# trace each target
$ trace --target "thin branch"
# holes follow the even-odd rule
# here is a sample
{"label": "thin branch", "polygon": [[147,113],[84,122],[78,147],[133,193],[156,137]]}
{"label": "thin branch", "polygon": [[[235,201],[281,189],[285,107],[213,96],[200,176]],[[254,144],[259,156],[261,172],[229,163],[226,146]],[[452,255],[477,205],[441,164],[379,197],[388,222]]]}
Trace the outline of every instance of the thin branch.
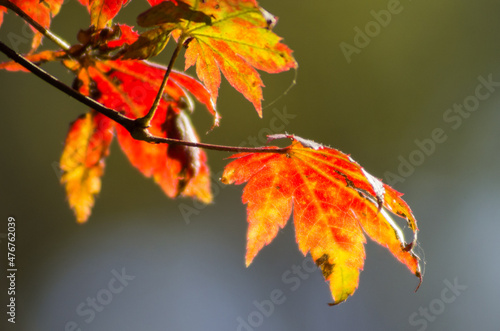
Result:
{"label": "thin branch", "polygon": [[131,119],[112,109],[107,107],[96,101],[84,95],[65,84],[16,52],[0,41],[0,51],[19,64],[46,82],[68,95],[121,125],[128,131],[134,139],[145,141],[151,143],[165,143],[175,145],[181,145],[198,148],[220,151],[242,153],[240,152],[257,153],[273,153],[284,154],[288,152],[288,147],[283,148],[269,149],[265,147],[244,147],[217,145],[160,137],[152,135],[146,128],[138,124],[136,120]]}
{"label": "thin branch", "polygon": [[146,134],[143,139],[138,139],[152,143],[165,143],[174,145],[175,144],[204,149],[211,150],[227,152],[242,153],[266,153],[285,154],[290,151],[288,147],[271,149],[264,147],[243,147],[220,145],[211,144],[196,142],[186,141],[169,138],[165,138],[152,135],[147,131],[145,131]]}
{"label": "thin branch", "polygon": [[46,37],[52,41],[62,49],[66,51],[70,50],[70,45],[63,40],[59,37],[48,30],[44,28],[44,27],[34,20],[27,14],[23,10],[13,3],[7,0],[0,0],[0,5],[9,8],[17,14],[23,19],[31,25],[42,34]]}
{"label": "thin branch", "polygon": [[128,118],[112,109],[106,107],[100,103],[80,93],[62,82],[16,52],[8,47],[7,45],[0,41],[0,51],[1,51],[10,58],[21,65],[40,78],[78,101],[92,108],[118,123],[125,127],[128,130],[133,127],[133,120]]}
{"label": "thin branch", "polygon": [[149,111],[144,117],[137,119],[138,124],[145,128],[149,127],[151,122],[158,107],[160,103],[166,86],[168,81],[169,76],[173,68],[173,66],[180,53],[182,49],[185,37],[181,36],[178,41],[177,46],[170,60],[166,71],[161,84],[154,101]]}

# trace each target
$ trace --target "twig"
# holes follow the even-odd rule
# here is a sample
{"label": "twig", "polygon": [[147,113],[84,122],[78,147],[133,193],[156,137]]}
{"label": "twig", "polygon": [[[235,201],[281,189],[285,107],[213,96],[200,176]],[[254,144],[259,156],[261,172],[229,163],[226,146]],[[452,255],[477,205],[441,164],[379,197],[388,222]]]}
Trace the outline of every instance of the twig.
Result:
{"label": "twig", "polygon": [[65,84],[16,52],[0,41],[0,51],[19,64],[46,82],[68,95],[121,125],[131,134],[134,139],[145,141],[151,143],[162,143],[182,145],[198,148],[221,151],[241,153],[241,152],[256,153],[271,153],[286,154],[289,150],[287,147],[283,148],[269,149],[265,147],[242,147],[218,145],[195,142],[181,140],[169,138],[160,137],[150,134],[146,128],[138,124],[136,120],[131,119],[112,109],[107,107],[100,103],[84,95]]}
{"label": "twig", "polygon": [[125,127],[127,130],[133,126],[133,120],[130,119],[112,109],[108,108],[94,100],[80,93],[62,82],[16,52],[0,41],[0,50],[11,59],[18,63],[43,80],[80,102],[92,108]]}
{"label": "twig", "polygon": [[180,37],[178,41],[177,46],[170,60],[166,71],[161,84],[154,101],[150,109],[147,114],[143,117],[136,120],[138,124],[145,128],[149,127],[151,122],[158,107],[160,103],[166,86],[168,81],[169,76],[173,68],[174,63],[179,55],[182,48],[185,37]]}

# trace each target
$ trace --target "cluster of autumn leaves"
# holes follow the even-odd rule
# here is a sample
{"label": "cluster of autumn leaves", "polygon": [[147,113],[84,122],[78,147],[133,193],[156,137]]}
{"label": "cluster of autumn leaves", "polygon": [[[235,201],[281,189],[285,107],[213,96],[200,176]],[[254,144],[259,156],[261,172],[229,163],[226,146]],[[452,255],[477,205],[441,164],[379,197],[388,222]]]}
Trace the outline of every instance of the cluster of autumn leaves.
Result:
{"label": "cluster of autumn leaves", "polygon": [[[127,0],[79,0],[90,12],[90,27],[78,32],[78,44],[60,50],[35,52],[44,36],[37,30],[27,59],[39,65],[56,60],[75,74],[74,89],[133,120],[147,115],[156,97],[167,68],[146,60],[160,53],[171,39],[185,48],[185,69],[195,65],[199,80],[178,71],[172,71],[148,130],[152,135],[192,142],[200,141],[188,117],[194,106],[193,97],[213,115],[215,127],[219,121],[216,105],[222,73],[229,83],[254,105],[258,115],[262,116],[262,81],[257,70],[276,73],[298,67],[291,51],[272,30],[276,19],[252,0],[192,0],[176,1],[148,0],[151,8],[138,16],[137,23],[144,30],[141,34],[128,25],[112,23],[113,19]],[[293,141],[287,148],[266,147],[264,151],[235,154],[220,179],[227,184],[245,184],[243,200],[248,210],[248,224],[246,264],[250,264],[258,252],[275,238],[279,229],[285,226],[292,213],[299,247],[304,254],[310,253],[328,281],[335,304],[342,302],[356,290],[365,257],[365,234],[388,249],[420,279],[419,259],[412,251],[416,239],[417,225],[409,207],[397,192],[370,175],[345,153],[292,135],[275,135],[269,139],[289,138]],[[70,126],[60,163],[62,178],[70,206],[74,211],[78,222],[85,222],[90,215],[95,196],[101,190],[101,181],[111,141],[115,137],[129,160],[144,176],[152,178],[169,197],[186,196],[208,203],[212,201],[210,186],[210,173],[205,152],[201,149],[178,144],[152,144],[134,139],[126,129],[94,109],[76,119]],[[26,1],[10,0],[15,5],[47,30],[51,20],[60,10],[63,0]],[[407,244],[389,212],[404,218],[415,234],[413,242]],[[0,68],[13,71],[26,69],[14,62],[4,62]],[[0,6],[0,24],[5,9]]]}

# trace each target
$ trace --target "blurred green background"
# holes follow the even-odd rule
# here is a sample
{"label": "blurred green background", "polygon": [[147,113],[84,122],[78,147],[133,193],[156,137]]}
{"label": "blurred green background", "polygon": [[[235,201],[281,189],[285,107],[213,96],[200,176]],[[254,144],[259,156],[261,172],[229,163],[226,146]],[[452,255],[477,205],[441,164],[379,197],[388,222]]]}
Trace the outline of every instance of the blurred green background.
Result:
{"label": "blurred green background", "polygon": [[[200,105],[192,117],[203,141],[231,145],[264,143],[264,136],[283,122],[276,113],[292,114],[279,129],[335,147],[349,154],[375,176],[387,179],[387,171],[401,177],[393,186],[404,194],[419,222],[419,239],[425,262],[424,282],[418,293],[412,293],[418,281],[383,248],[368,240],[366,265],[356,294],[339,306],[329,308],[330,292],[319,271],[293,276],[294,265],[308,264],[296,247],[293,228],[290,223],[268,247],[264,248],[248,269],[244,265],[246,227],[245,206],[241,204],[241,187],[215,186],[215,203],[186,218],[180,213],[180,206],[194,206],[190,199],[169,200],[152,181],[144,178],[128,162],[115,142],[107,162],[103,186],[88,224],[78,225],[67,205],[63,188],[59,185],[57,165],[69,123],[87,109],[30,74],[1,72],[0,189],[0,235],[7,232],[7,217],[14,216],[17,223],[17,324],[11,326],[3,310],[0,324],[19,330],[65,330],[66,325],[77,325],[82,330],[499,330],[500,321],[498,252],[500,168],[500,91],[496,85],[459,123],[449,117],[454,104],[473,103],[480,76],[500,83],[500,3],[496,1],[294,1],[263,0],[259,4],[280,18],[275,30],[293,50],[299,65],[296,86],[283,95],[295,77],[293,71],[277,75],[263,74],[265,105],[280,99],[266,108],[260,120],[250,104],[224,81],[217,106],[223,118],[220,127],[205,136],[212,122]],[[51,26],[54,32],[74,44],[77,31],[89,25],[88,13],[76,0],[67,1]],[[29,47],[23,22],[9,12],[0,31],[0,40],[25,53]],[[124,9],[117,20],[133,24],[135,15],[148,8],[146,1],[134,0]],[[427,141],[438,128],[447,138],[425,155],[415,141]],[[340,45],[355,47],[356,27],[372,35],[347,60]],[[208,152],[215,180],[226,163],[224,153]],[[69,84],[72,76],[59,66],[50,64],[45,68]],[[110,283],[118,274],[126,274],[121,290],[109,297]],[[278,289],[285,298],[271,309],[266,303]],[[6,277],[0,277],[2,309],[7,304]],[[389,7],[394,13],[381,24],[374,18]],[[413,171],[400,169],[402,160],[413,159]],[[91,309],[87,302],[96,297],[107,303]],[[6,262],[6,238],[0,237],[2,259]],[[169,54],[161,54],[157,60],[166,63]],[[53,44],[46,40],[43,48],[51,48]]]}

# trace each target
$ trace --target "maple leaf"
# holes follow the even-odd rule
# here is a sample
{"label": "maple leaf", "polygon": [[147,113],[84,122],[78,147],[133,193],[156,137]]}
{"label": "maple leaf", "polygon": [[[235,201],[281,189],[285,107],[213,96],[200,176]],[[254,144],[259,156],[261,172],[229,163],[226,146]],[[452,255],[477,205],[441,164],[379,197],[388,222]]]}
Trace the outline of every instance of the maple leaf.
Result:
{"label": "maple leaf", "polygon": [[[82,93],[95,96],[97,101],[108,107],[116,110],[131,118],[140,118],[146,114],[155,97],[165,71],[163,67],[143,61],[113,60],[96,61],[85,67],[75,60],[64,60],[65,65],[77,73],[77,85]],[[119,125],[114,124],[119,144],[131,163],[135,167],[146,177],[151,177],[162,188],[166,195],[173,198],[180,195],[196,198],[206,203],[211,202],[210,180],[205,152],[195,148],[164,144],[152,144],[134,139],[126,129]],[[151,134],[158,136],[197,142],[198,138],[185,111],[192,110],[193,104],[186,90],[192,92],[195,97],[206,105],[212,113],[216,114],[213,102],[203,85],[187,75],[172,71],[164,93],[164,97],[159,106],[149,128]]]}
{"label": "maple leaf", "polygon": [[[67,56],[67,53],[64,51],[50,51],[46,50],[48,51],[43,51],[38,53],[25,56],[26,59],[38,65],[40,65],[44,63],[58,60]],[[16,62],[14,61],[9,61],[0,63],[0,70],[4,69],[8,71],[21,71],[28,72],[28,70]]]}
{"label": "maple leaf", "polygon": [[82,5],[86,6],[90,13],[91,20],[91,24],[98,30],[108,26],[112,19],[117,15],[120,10],[129,0],[78,0]]}
{"label": "maple leaf", "polygon": [[[310,252],[313,259],[320,268],[326,280],[330,282],[330,288],[335,304],[342,302],[352,295],[358,286],[360,270],[363,268],[365,256],[364,244],[366,240],[363,232],[378,243],[388,248],[391,253],[421,279],[419,259],[411,250],[416,239],[417,228],[416,221],[410,209],[402,199],[399,193],[370,175],[347,155],[339,151],[298,137],[286,135],[273,135],[271,139],[288,137],[294,139],[284,154],[270,153],[242,153],[233,156],[234,160],[226,166],[221,180],[227,184],[240,184],[247,182],[242,197],[243,203],[247,204],[248,224],[246,261],[247,267],[260,250],[274,239],[279,229],[285,226],[292,212],[292,207],[297,240],[299,248],[304,255]],[[414,241],[407,245],[400,230],[387,211],[405,218],[414,233]]]}
{"label": "maple leaf", "polygon": [[[27,56],[27,59],[39,64],[51,61],[61,61],[64,66],[74,72],[76,76],[73,87],[81,93],[94,99],[106,106],[122,113],[127,117],[136,119],[144,116],[152,105],[165,74],[166,68],[150,62],[114,59],[110,56],[123,46],[133,44],[140,36],[126,25],[115,25],[101,30],[96,34],[94,28],[79,32],[78,39],[82,44],[73,45],[68,52],[62,51],[45,51]],[[203,202],[208,203],[212,201],[210,173],[205,152],[196,148],[172,144],[152,144],[134,139],[126,129],[114,122],[110,122],[111,133],[116,133],[120,145],[132,164],[147,177],[152,177],[169,197],[183,196],[196,198]],[[157,110],[148,130],[152,135],[198,143],[199,139],[190,121],[188,113],[194,110],[193,96],[204,105],[214,117],[214,125],[218,125],[219,116],[216,111],[215,104],[209,93],[202,83],[188,75],[172,70]],[[100,176],[104,168],[104,158],[107,154],[108,139],[103,139],[101,149],[101,162],[87,169],[86,153],[82,153],[76,161],[70,159],[71,150],[84,150],[84,141],[100,141],[88,135],[94,124],[88,116],[101,120],[104,115],[93,114],[77,120],[72,126],[67,138],[61,163],[64,173],[62,181],[65,186],[70,204],[76,215],[79,222],[84,222],[88,217],[94,201],[94,196],[100,191]],[[13,61],[0,64],[0,69],[15,71],[25,69]],[[90,158],[96,159],[94,151]]]}
{"label": "maple leaf", "polygon": [[138,16],[137,22],[141,27],[161,26],[178,40],[181,36],[187,46],[185,57],[185,69],[196,64],[196,71],[198,76],[216,101],[221,80],[220,71],[224,74],[229,83],[252,103],[262,118],[262,108],[261,104],[263,83],[257,70],[261,70],[270,73],[277,73],[298,67],[291,51],[271,29],[275,22],[275,18],[259,7],[255,0],[222,0],[161,2],[149,0],[150,4],[156,5]]}
{"label": "maple leaf", "polygon": [[[47,29],[50,27],[51,20],[54,16],[58,14],[64,0],[46,0],[42,1],[38,0],[8,0],[17,6],[22,10],[29,16],[38,23],[42,26]],[[32,52],[36,50],[41,43],[43,36],[42,34],[32,27],[30,28],[35,32],[32,42]],[[0,7],[0,26],[3,19],[3,11],[5,11],[5,7]]]}
{"label": "maple leaf", "polygon": [[104,172],[105,165],[104,160],[109,155],[109,146],[113,137],[111,120],[101,114],[91,111],[80,117],[71,124],[60,161],[60,167],[62,174],[60,180],[65,187],[70,207],[74,210],[78,222],[82,223],[86,221],[90,215],[94,202],[94,196],[100,192],[101,186],[101,178]]}

